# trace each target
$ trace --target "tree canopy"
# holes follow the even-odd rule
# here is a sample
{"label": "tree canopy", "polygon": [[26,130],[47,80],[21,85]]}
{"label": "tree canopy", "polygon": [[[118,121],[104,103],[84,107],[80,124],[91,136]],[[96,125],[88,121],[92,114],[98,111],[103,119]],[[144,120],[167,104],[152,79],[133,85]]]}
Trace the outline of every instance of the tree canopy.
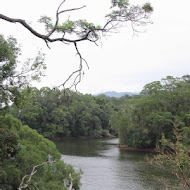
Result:
{"label": "tree canopy", "polygon": [[85,95],[72,91],[55,89],[57,90],[52,90],[48,87],[44,87],[39,90],[35,88],[31,89],[31,93],[26,106],[22,108],[12,107],[12,112],[15,116],[19,118],[26,124],[35,129],[44,136],[50,138],[55,137],[76,136],[89,136],[93,137],[110,136],[110,133],[114,135],[116,134],[116,130],[112,129],[109,122],[110,117],[115,110],[115,106],[111,103],[109,98],[103,96],[99,96],[95,97],[87,94]]}
{"label": "tree canopy", "polygon": [[[70,187],[71,175],[72,177],[72,188],[79,188],[80,173],[75,172],[72,166],[66,164],[60,160],[61,155],[56,148],[55,144],[37,133],[37,131],[32,129],[26,125],[23,125],[20,120],[10,115],[9,109],[13,102],[20,110],[26,103],[30,93],[30,84],[31,80],[39,79],[45,68],[43,61],[43,56],[39,55],[32,61],[27,61],[19,71],[18,69],[18,57],[21,51],[17,44],[15,39],[11,37],[6,40],[3,36],[0,36],[0,111],[0,189],[15,190],[19,188],[19,190],[28,188],[33,189],[57,189],[64,190]],[[46,161],[50,155],[52,161]],[[38,171],[33,169],[38,166]]]}
{"label": "tree canopy", "polygon": [[[18,189],[24,176],[27,176],[26,180],[25,181],[29,180],[28,187],[34,189],[52,189],[65,190],[69,187],[70,179],[69,175],[71,174],[73,179],[74,187],[75,189],[79,188],[80,173],[75,172],[72,166],[66,164],[62,161],[60,161],[61,154],[58,152],[54,143],[40,135],[34,130],[23,124],[19,120],[10,115],[6,115],[4,116],[0,116],[0,151],[0,189],[14,190]],[[33,176],[31,180],[27,177],[32,171],[33,167],[46,162],[49,155],[51,155],[51,159],[56,161],[55,163],[51,162],[47,162],[48,163],[41,166]]]}
{"label": "tree canopy", "polygon": [[189,75],[185,75],[180,78],[176,77],[168,76],[160,81],[153,82],[146,85],[139,96],[135,96],[121,106],[119,113],[115,117],[119,117],[117,124],[120,136],[120,142],[130,146],[144,148],[154,148],[159,145],[161,138],[164,133],[165,137],[171,140],[175,140],[174,134],[173,132],[174,128],[173,123],[176,119],[180,124],[180,128],[189,127],[188,117],[190,109],[190,104],[189,100],[190,96],[190,85],[189,81],[190,77]]}

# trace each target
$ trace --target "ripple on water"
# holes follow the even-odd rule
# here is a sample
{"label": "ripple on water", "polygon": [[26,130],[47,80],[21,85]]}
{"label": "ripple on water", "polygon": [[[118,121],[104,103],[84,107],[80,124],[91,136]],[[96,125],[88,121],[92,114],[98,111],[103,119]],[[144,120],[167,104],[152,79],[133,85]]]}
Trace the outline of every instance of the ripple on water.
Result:
{"label": "ripple on water", "polygon": [[[63,152],[62,158],[65,162],[73,165],[77,169],[81,168],[83,172],[82,179],[81,178],[82,185],[81,190],[145,190],[165,190],[164,186],[157,180],[153,176],[157,175],[160,171],[152,166],[144,162],[143,159],[146,153],[138,152],[129,152],[121,150],[117,147],[118,139],[110,139],[106,140],[100,139],[87,140],[87,139],[78,140],[76,139],[70,143],[63,141],[63,144],[58,144],[58,146]],[[70,149],[71,155],[68,154]],[[64,153],[64,148],[66,150]]]}

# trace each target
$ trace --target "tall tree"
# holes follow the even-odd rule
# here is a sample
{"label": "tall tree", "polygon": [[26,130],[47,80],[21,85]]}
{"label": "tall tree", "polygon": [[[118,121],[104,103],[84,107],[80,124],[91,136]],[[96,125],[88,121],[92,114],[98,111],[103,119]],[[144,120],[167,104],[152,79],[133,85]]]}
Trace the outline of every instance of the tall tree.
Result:
{"label": "tall tree", "polygon": [[113,115],[112,120],[113,124],[118,126],[119,130],[120,138],[121,143],[128,144],[126,145],[136,147],[143,148],[154,148],[159,145],[163,134],[164,134],[166,138],[172,140],[170,141],[175,141],[173,123],[176,117],[177,118],[181,128],[184,127],[189,127],[189,123],[190,101],[190,90],[189,76],[187,75],[180,78],[176,77],[169,76],[165,78],[160,81],[156,81],[146,85],[141,93],[141,95],[137,97],[133,97],[127,101],[120,109],[120,114]]}

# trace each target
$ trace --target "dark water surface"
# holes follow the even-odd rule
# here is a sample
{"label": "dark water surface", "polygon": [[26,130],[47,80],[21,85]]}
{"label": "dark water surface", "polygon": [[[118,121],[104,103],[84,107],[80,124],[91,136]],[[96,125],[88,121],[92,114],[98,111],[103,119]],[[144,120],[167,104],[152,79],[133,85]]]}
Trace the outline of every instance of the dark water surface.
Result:
{"label": "dark water surface", "polygon": [[[83,173],[81,181],[82,183],[81,190],[163,190],[167,188],[160,181],[161,179],[165,181],[172,181],[172,189],[178,189],[175,183],[175,178],[168,173],[144,161],[146,153],[140,152],[132,152],[124,150],[120,150],[117,146],[119,140],[115,138],[113,139],[70,139],[60,140],[55,142],[58,148],[63,155],[62,158],[66,163],[71,164],[77,169],[82,169]],[[151,153],[147,153],[148,155]]]}

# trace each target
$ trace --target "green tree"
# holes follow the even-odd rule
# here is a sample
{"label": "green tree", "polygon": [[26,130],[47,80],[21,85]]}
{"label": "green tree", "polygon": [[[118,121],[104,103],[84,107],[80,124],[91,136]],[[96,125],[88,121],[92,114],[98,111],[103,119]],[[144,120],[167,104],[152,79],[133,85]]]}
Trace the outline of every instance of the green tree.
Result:
{"label": "green tree", "polygon": [[41,164],[47,161],[49,156],[52,161],[57,160],[55,163],[42,165],[32,177],[30,184],[34,184],[40,189],[51,189],[56,187],[56,189],[64,190],[70,185],[65,182],[69,182],[70,180],[69,174],[71,174],[73,179],[74,186],[77,190],[80,184],[79,181],[80,177],[80,173],[76,173],[72,167],[66,164],[62,161],[60,161],[61,154],[58,152],[54,143],[40,135],[34,130],[23,124],[19,120],[15,118],[10,115],[5,116],[0,116],[0,122],[1,130],[4,136],[0,136],[3,141],[3,147],[1,143],[0,176],[1,174],[0,183],[0,188],[5,189],[10,189],[16,190],[21,182],[22,177],[31,173],[33,167],[37,165]]}
{"label": "green tree", "polygon": [[[173,135],[173,123],[176,116],[180,122],[180,126],[189,126],[189,121],[188,116],[190,108],[190,104],[189,100],[190,96],[189,79],[188,75],[180,78],[175,78],[170,76],[165,78],[161,80],[161,82],[156,81],[146,85],[141,93],[141,95],[127,100],[125,104],[119,108],[120,110],[120,115],[115,115],[115,118],[119,120],[115,125],[120,126],[119,122],[122,121],[122,127],[118,127],[119,133],[123,143],[127,144],[129,146],[144,148],[154,148],[159,145],[163,134],[164,134],[166,138],[172,141],[176,141]],[[112,121],[115,120],[113,116]],[[123,132],[124,129],[127,132]]]}
{"label": "green tree", "polygon": [[155,156],[151,159],[148,160],[155,164],[156,164],[163,168],[172,172],[180,181],[183,189],[186,188],[190,189],[190,160],[189,151],[190,149],[189,138],[186,137],[190,135],[190,127],[184,127],[180,126],[180,122],[179,124],[177,120],[173,123],[174,127],[174,135],[175,141],[172,141],[163,135],[161,141],[160,139],[161,145],[158,149],[159,154]]}
{"label": "green tree", "polygon": [[[49,140],[38,134],[36,130],[33,130],[27,126],[22,124],[21,121],[8,114],[11,103],[17,104],[18,112],[18,116],[21,116],[21,111],[30,104],[29,99],[32,97],[30,93],[29,82],[33,79],[38,79],[42,74],[40,68],[44,69],[43,60],[41,56],[35,58],[31,65],[27,62],[21,71],[17,71],[18,56],[20,51],[14,38],[10,38],[6,40],[0,35],[0,96],[1,103],[0,110],[0,189],[14,190],[18,189],[24,176],[28,176],[34,167],[38,165],[42,166],[32,175],[30,180],[31,190],[33,186],[40,189],[53,189],[53,187],[59,190],[64,190],[69,188],[70,176],[72,176],[73,182],[73,188],[78,189],[79,187],[80,173],[76,173],[73,168],[73,167],[66,164],[60,160],[61,155],[57,150],[55,144]],[[49,156],[56,161],[55,163],[51,162],[46,162]],[[36,104],[31,116],[34,120],[36,108]]]}
{"label": "green tree", "polygon": [[111,114],[115,111],[114,110],[109,100],[105,98],[105,99],[99,102],[99,97],[94,97],[91,95],[85,95],[75,92],[71,91],[67,91],[67,94],[65,94],[65,90],[52,90],[49,88],[44,87],[39,90],[35,88],[31,89],[30,96],[26,105],[22,109],[12,106],[11,113],[18,117],[26,124],[35,129],[41,134],[46,137],[52,138],[56,137],[73,136],[110,136],[111,131],[114,135],[114,130],[112,130],[109,122]]}
{"label": "green tree", "polygon": [[43,64],[44,59],[43,55],[39,52],[37,56],[34,59],[30,59],[24,63],[22,68],[18,72],[17,67],[17,66],[19,62],[18,57],[21,53],[21,51],[19,47],[15,38],[11,37],[10,37],[6,40],[1,34],[0,36],[0,108],[7,106],[12,102],[13,102],[18,104],[22,102],[20,100],[24,97],[22,96],[21,98],[21,92],[23,89],[28,87],[31,80],[39,80],[40,77],[43,76],[43,70],[47,68],[46,67],[44,63]]}

